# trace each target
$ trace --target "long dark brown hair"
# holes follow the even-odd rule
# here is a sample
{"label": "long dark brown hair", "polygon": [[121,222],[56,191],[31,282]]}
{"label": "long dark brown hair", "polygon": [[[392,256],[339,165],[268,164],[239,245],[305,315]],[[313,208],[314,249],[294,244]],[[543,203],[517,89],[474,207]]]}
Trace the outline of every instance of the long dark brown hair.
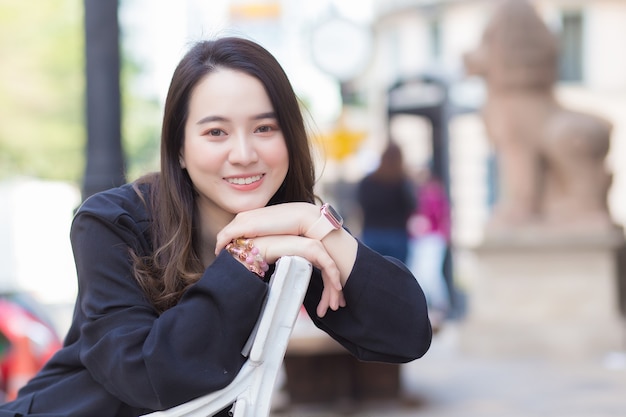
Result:
{"label": "long dark brown hair", "polygon": [[390,141],[381,156],[380,163],[376,170],[371,175],[371,177],[383,182],[391,183],[406,180],[407,176],[404,166],[404,160],[401,148],[395,142]]}
{"label": "long dark brown hair", "polygon": [[198,82],[218,68],[225,68],[243,72],[258,79],[264,86],[271,102],[286,143],[289,160],[288,172],[280,188],[268,204],[296,201],[315,202],[314,190],[315,175],[310,146],[298,99],[284,71],[276,59],[265,49],[252,41],[234,36],[195,43],[181,60],[173,74],[165,104],[161,137],[161,165],[159,173],[150,174],[137,180],[136,188],[139,193],[139,184],[148,184],[150,192],[146,203],[153,219],[151,225],[153,252],[146,254],[133,253],[135,277],[157,310],[163,311],[175,305],[187,287],[197,281],[205,270],[200,258],[197,243],[195,192],[189,176],[180,166],[179,157],[183,144],[190,97]]}

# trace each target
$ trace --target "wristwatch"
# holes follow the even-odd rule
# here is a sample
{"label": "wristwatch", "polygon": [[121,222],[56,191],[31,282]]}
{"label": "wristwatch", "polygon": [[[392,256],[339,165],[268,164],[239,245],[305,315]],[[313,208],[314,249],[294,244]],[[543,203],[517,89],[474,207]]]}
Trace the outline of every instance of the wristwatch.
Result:
{"label": "wristwatch", "polygon": [[343,218],[330,204],[326,203],[320,207],[320,216],[312,226],[305,232],[305,236],[312,239],[321,240],[332,231],[340,229],[343,224]]}

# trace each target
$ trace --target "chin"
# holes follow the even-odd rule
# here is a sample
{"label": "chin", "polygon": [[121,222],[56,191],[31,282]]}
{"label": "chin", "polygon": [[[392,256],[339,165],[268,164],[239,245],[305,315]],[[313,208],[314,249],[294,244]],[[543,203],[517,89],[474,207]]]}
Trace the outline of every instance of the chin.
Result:
{"label": "chin", "polygon": [[231,211],[235,214],[242,212],[256,209],[261,208],[266,206],[270,199],[265,199],[267,200],[260,200],[252,201],[234,206],[231,205],[232,210]]}

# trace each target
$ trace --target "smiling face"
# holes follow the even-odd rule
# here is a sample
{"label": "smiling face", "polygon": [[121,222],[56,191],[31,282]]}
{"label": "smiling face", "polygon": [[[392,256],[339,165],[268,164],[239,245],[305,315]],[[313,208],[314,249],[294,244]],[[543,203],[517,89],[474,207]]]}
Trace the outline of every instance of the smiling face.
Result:
{"label": "smiling face", "polygon": [[190,97],[188,118],[186,122],[184,142],[180,154],[181,166],[186,169],[198,195],[197,203],[201,214],[233,215],[239,212],[265,206],[280,187],[287,174],[289,163],[288,150],[272,105],[262,83],[257,79],[245,73],[224,68],[219,68],[203,78],[195,87]]}

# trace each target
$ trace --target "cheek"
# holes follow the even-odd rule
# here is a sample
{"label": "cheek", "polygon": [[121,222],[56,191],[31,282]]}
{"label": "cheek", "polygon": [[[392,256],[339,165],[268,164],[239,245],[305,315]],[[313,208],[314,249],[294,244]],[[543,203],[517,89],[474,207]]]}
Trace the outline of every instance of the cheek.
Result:
{"label": "cheek", "polygon": [[278,145],[274,147],[266,153],[266,159],[267,163],[276,169],[280,170],[286,175],[289,165],[289,158],[288,151],[286,146],[283,141],[278,147]]}
{"label": "cheek", "polygon": [[222,159],[224,158],[220,149],[206,142],[189,140],[183,147],[184,153],[184,161],[187,169],[191,170],[207,172],[219,169]]}

